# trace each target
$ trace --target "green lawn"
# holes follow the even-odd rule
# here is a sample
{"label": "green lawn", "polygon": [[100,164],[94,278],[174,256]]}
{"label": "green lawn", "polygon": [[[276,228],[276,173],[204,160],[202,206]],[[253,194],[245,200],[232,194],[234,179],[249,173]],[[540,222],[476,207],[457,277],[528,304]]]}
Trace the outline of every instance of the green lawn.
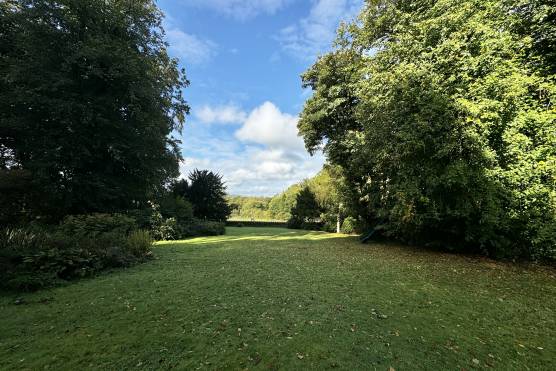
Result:
{"label": "green lawn", "polygon": [[521,267],[474,258],[419,251],[392,245],[360,245],[356,238],[324,233],[295,231],[275,228],[228,228],[228,235],[157,244],[155,250],[156,260],[130,269],[117,271],[50,290],[23,295],[24,304],[15,305],[16,295],[3,295],[0,299],[0,369],[47,369],[54,370],[103,369],[326,369],[413,370],[417,369],[446,370],[493,368],[504,370],[556,370],[556,279],[554,270]]}

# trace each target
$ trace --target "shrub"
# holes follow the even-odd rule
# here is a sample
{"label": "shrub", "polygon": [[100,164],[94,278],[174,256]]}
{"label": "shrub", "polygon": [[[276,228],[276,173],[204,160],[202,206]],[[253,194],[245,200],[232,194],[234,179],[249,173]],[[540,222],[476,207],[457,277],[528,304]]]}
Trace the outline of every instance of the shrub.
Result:
{"label": "shrub", "polygon": [[180,234],[179,227],[177,223],[175,218],[160,218],[153,224],[152,233],[155,240],[174,240],[180,238]]}
{"label": "shrub", "polygon": [[151,225],[153,210],[151,207],[144,207],[146,208],[133,209],[126,211],[126,215],[131,218],[134,219],[138,229],[151,230]]}
{"label": "shrub", "polygon": [[131,252],[135,256],[138,258],[142,258],[151,255],[151,248],[153,241],[151,237],[149,232],[144,230],[138,230],[132,232],[126,239],[127,250]]}
{"label": "shrub", "polygon": [[193,232],[193,236],[208,236],[225,235],[225,222],[210,221],[196,220],[193,222],[193,226],[192,230]]}
{"label": "shrub", "polygon": [[59,281],[94,275],[95,273],[108,268],[129,266],[142,261],[150,257],[152,241],[148,232],[134,229],[134,224],[130,218],[119,215],[97,215],[78,216],[67,218],[54,232],[47,232],[35,226],[31,228],[5,229],[0,231],[0,287],[21,290],[34,290],[52,285]]}
{"label": "shrub", "polygon": [[111,233],[124,236],[137,229],[137,222],[131,217],[120,214],[93,214],[89,215],[85,215],[69,216],[64,219],[59,228],[59,232],[67,236],[80,236],[95,237],[105,233]]}
{"label": "shrub", "polygon": [[162,216],[169,218],[175,218],[177,222],[189,221],[193,219],[193,208],[192,204],[181,196],[174,196],[170,195],[161,200],[160,209]]}
{"label": "shrub", "polygon": [[352,234],[356,233],[357,225],[357,221],[355,218],[351,217],[346,217],[343,222],[341,226],[341,232],[345,234]]}
{"label": "shrub", "polygon": [[173,233],[168,239],[173,240],[182,239],[190,237],[207,236],[212,236],[221,235],[225,234],[225,222],[207,221],[196,219],[194,219],[189,222],[178,224],[173,225]]}

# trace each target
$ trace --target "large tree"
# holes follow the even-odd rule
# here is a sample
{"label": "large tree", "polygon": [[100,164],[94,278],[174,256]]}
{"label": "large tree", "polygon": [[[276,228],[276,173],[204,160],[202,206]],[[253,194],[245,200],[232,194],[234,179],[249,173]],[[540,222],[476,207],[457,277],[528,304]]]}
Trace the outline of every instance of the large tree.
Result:
{"label": "large tree", "polygon": [[147,200],[170,179],[178,174],[179,153],[176,140],[170,136],[173,131],[180,130],[189,109],[182,96],[182,89],[189,84],[183,72],[178,69],[176,61],[168,56],[161,26],[162,14],[152,0],[7,0],[0,3],[0,170],[3,174],[23,170],[30,181],[19,207],[24,208],[31,214],[59,217],[69,213],[102,212],[121,210]]}
{"label": "large tree", "polygon": [[186,182],[177,183],[177,188],[174,188],[174,192],[178,192],[178,195],[187,199],[193,206],[193,212],[195,217],[203,220],[220,221],[224,221],[231,215],[231,210],[226,198],[226,187],[221,175],[212,171],[195,169],[189,175],[189,184]]}
{"label": "large tree", "polygon": [[321,209],[316,198],[314,193],[311,190],[308,185],[304,185],[296,196],[296,202],[290,211],[291,215],[288,221],[288,227],[290,228],[313,229],[321,214]]}
{"label": "large tree", "polygon": [[298,126],[310,152],[323,147],[329,161],[342,167],[363,215],[370,222],[382,220],[390,236],[417,243],[438,243],[447,246],[515,255],[556,258],[556,112],[554,108],[556,93],[554,61],[555,9],[547,1],[529,2],[517,0],[419,0],[415,1],[369,0],[356,23],[340,30],[337,48],[317,61],[303,76],[303,83],[315,91],[307,102]]}

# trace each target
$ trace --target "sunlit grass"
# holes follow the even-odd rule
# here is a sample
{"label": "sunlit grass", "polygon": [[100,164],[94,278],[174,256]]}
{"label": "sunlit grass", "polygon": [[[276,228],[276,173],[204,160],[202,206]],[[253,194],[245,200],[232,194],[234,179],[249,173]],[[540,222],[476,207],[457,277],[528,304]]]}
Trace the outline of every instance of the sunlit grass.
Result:
{"label": "sunlit grass", "polygon": [[157,243],[158,246],[181,244],[188,245],[211,244],[217,244],[225,242],[250,241],[289,241],[293,240],[312,241],[325,240],[341,238],[350,238],[346,235],[314,231],[299,231],[280,228],[261,228],[255,227],[235,228],[229,227],[226,235],[215,237],[200,237],[177,241],[162,241]]}
{"label": "sunlit grass", "polygon": [[487,260],[421,251],[401,246],[379,244],[361,245],[356,238],[318,232],[295,231],[277,228],[229,228],[227,235],[158,243],[155,249],[156,260],[127,270],[121,270],[54,289],[21,296],[26,304],[14,305],[17,295],[7,295],[0,299],[0,369],[144,369],[338,369],[403,370],[425,369],[432,370],[491,368],[503,370],[556,370],[556,280],[553,269],[517,266]]}

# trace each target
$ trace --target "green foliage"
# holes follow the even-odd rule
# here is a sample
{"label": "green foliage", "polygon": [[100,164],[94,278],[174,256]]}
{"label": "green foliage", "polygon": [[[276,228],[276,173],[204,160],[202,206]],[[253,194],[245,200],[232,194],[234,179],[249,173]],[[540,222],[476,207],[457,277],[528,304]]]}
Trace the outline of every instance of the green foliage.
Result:
{"label": "green foliage", "polygon": [[212,171],[195,169],[189,175],[189,183],[185,182],[179,182],[174,184],[172,191],[174,195],[180,196],[188,200],[193,206],[193,214],[195,218],[214,221],[224,221],[231,215],[231,210],[226,199],[226,187],[220,174],[214,173]]}
{"label": "green foliage", "polygon": [[231,212],[230,218],[234,219],[251,220],[269,220],[274,219],[269,207],[272,198],[268,197],[259,197],[237,196],[228,196],[227,200],[232,211]]}
{"label": "green foliage", "polygon": [[187,222],[177,223],[175,219],[170,218],[165,220],[162,226],[156,230],[156,235],[158,240],[179,240],[191,237],[221,235],[225,234],[225,223],[223,222],[194,219]]}
{"label": "green foliage", "polygon": [[179,71],[177,61],[168,56],[161,25],[163,15],[152,0],[123,1],[109,0],[78,1],[74,0],[45,1],[23,0],[5,0],[0,3],[0,128],[0,177],[19,178],[22,184],[8,187],[0,180],[0,218],[23,214],[28,219],[43,215],[56,221],[66,215],[96,212],[113,212],[125,210],[145,202],[158,192],[166,182],[177,175],[180,156],[176,140],[170,134],[175,130],[180,131],[189,108],[181,95],[188,83],[183,72]]}
{"label": "green foliage", "polygon": [[315,176],[293,185],[283,192],[275,196],[270,200],[269,207],[270,214],[276,219],[285,219],[289,220],[292,227],[299,228],[303,222],[296,218],[292,218],[292,209],[294,209],[299,195],[304,188],[308,188],[313,194],[318,206],[315,210],[320,210],[320,216],[312,218],[320,221],[317,223],[306,223],[304,228],[311,229],[320,229],[330,232],[336,232],[338,217],[341,220],[348,215],[357,215],[350,206],[349,189],[345,183],[342,169],[336,166],[325,165],[323,169]]}
{"label": "green foliage", "polygon": [[[28,171],[17,169],[7,169],[8,164],[4,164],[4,166],[0,163],[0,225],[16,225],[21,223],[28,222],[29,216],[26,212],[26,194],[28,194],[32,185],[32,174]],[[1,153],[2,145],[0,141],[0,151]],[[0,152],[0,161],[2,161],[2,155]]]}
{"label": "green foliage", "polygon": [[68,216],[63,220],[58,229],[58,231],[67,236],[84,237],[89,237],[94,238],[104,234],[113,234],[125,236],[129,234],[137,229],[136,221],[131,217],[121,214],[98,214],[84,215]]}
{"label": "green foliage", "polygon": [[187,200],[183,196],[178,196],[168,195],[162,199],[160,206],[161,212],[165,217],[175,218],[177,222],[186,222],[190,221],[194,218],[193,205]]}
{"label": "green foliage", "polygon": [[356,228],[357,224],[357,220],[355,218],[351,217],[346,217],[348,218],[345,218],[341,226],[341,233],[348,234],[352,234],[356,233],[357,229]]}
{"label": "green foliage", "polygon": [[113,222],[117,220],[128,222],[120,215],[96,215],[92,216],[77,216],[67,220],[56,231],[48,232],[37,228],[15,229],[4,229],[0,231],[0,288],[21,290],[33,290],[54,285],[61,281],[89,276],[108,268],[129,266],[147,259],[151,254],[152,241],[148,232],[139,230],[126,231],[123,223]]}
{"label": "green foliage", "polygon": [[216,221],[194,220],[192,224],[187,227],[186,237],[206,236],[210,236],[225,235],[225,223]]}
{"label": "green foliage", "polygon": [[[198,219],[193,217],[189,217],[189,212],[187,218],[178,218],[170,216],[161,212],[161,208],[158,204],[151,203],[150,218],[148,225],[150,232],[155,240],[161,241],[170,240],[178,240],[190,237],[200,236],[219,235],[225,233],[225,222],[213,221]],[[179,197],[174,200],[181,200]],[[187,200],[185,205],[189,204]],[[189,209],[189,207],[184,208]]]}
{"label": "green foliage", "polygon": [[556,241],[556,129],[554,57],[555,10],[543,1],[529,5],[516,0],[464,1],[449,0],[410,2],[372,1],[362,11],[359,22],[341,29],[336,50],[320,58],[303,76],[304,85],[315,92],[307,101],[299,123],[299,129],[309,150],[314,151],[322,146],[330,163],[340,166],[348,187],[349,208],[371,225],[384,219],[386,234],[408,242],[481,252],[496,256],[555,259]]}
{"label": "green foliage", "polygon": [[138,257],[142,257],[147,256],[151,253],[151,248],[153,244],[153,241],[149,232],[144,230],[137,230],[132,232],[127,236],[126,240],[127,250],[131,252],[134,256]]}
{"label": "green foliage", "polygon": [[283,192],[277,195],[272,198],[269,204],[269,210],[271,214],[274,219],[282,220],[286,220],[290,219],[291,215],[291,210],[295,205],[297,195],[302,187],[298,184],[294,184],[287,189]]}
{"label": "green foliage", "polygon": [[155,240],[168,240],[173,239],[176,234],[175,229],[177,224],[175,218],[166,218],[162,215],[160,211],[160,207],[158,204],[150,203],[151,208],[149,224],[149,230],[151,231],[152,235]]}
{"label": "green foliage", "polygon": [[301,189],[301,191],[297,194],[295,206],[291,210],[291,216],[288,222],[288,227],[296,229],[318,229],[319,219],[321,210],[314,194],[307,185]]}

